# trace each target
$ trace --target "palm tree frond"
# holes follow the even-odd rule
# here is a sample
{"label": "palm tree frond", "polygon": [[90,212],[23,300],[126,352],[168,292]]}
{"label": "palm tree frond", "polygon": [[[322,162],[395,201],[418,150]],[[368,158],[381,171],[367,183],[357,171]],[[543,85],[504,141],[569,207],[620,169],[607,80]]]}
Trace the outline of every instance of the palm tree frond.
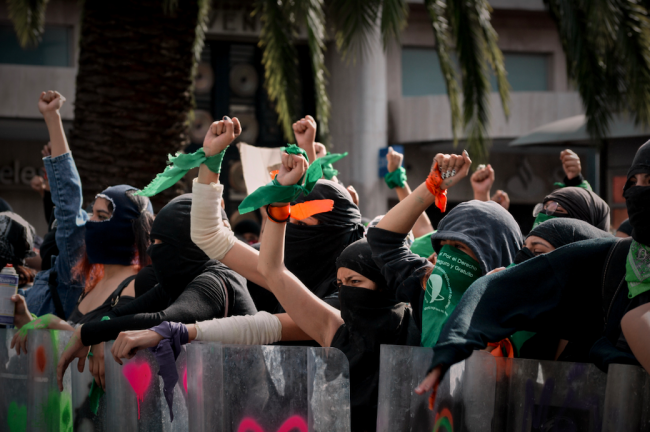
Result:
{"label": "palm tree frond", "polygon": [[49,0],[7,0],[7,4],[9,17],[13,23],[21,47],[37,46],[41,39],[44,31],[44,23],[46,7]]}
{"label": "palm tree frond", "polygon": [[391,40],[399,40],[400,33],[406,26],[408,15],[408,6],[406,0],[383,0],[382,4],[381,21],[381,27],[380,25],[383,40],[384,48],[386,48]]}
{"label": "palm tree frond", "polygon": [[476,3],[478,23],[480,25],[489,54],[488,59],[494,73],[497,79],[497,84],[505,116],[509,117],[509,96],[510,86],[507,80],[507,73],[504,64],[503,55],[497,43],[498,39],[497,34],[492,25],[490,17],[491,13],[491,6],[484,0],[478,0]]}
{"label": "palm tree frond", "polygon": [[294,25],[277,0],[258,0],[255,4],[255,9],[253,13],[259,15],[262,23],[259,46],[263,49],[262,61],[265,71],[265,85],[270,101],[274,103],[285,138],[290,142],[293,138],[292,124],[296,116],[298,80],[297,65],[297,53],[292,41],[292,34]]}
{"label": "palm tree frond", "polygon": [[375,27],[379,17],[379,11],[381,7],[381,0],[332,0],[330,7],[333,20],[337,27],[335,38],[337,46],[344,58],[351,58],[356,59],[356,55],[362,55],[368,44],[369,40]]}
{"label": "palm tree frond", "polygon": [[199,62],[201,58],[201,54],[204,46],[205,37],[208,27],[209,18],[211,7],[211,0],[198,0],[198,11],[197,24],[195,29],[196,39],[193,48],[194,56],[196,62]]}
{"label": "palm tree frond", "polygon": [[451,46],[449,23],[447,19],[447,13],[446,2],[441,0],[427,0],[425,3],[431,19],[436,41],[436,50],[439,58],[440,66],[445,81],[449,99],[451,112],[452,131],[454,139],[454,144],[457,144],[458,138],[458,134],[462,127],[462,121],[460,105],[460,91],[458,85],[456,72],[450,56]]}
{"label": "palm tree frond", "polygon": [[167,15],[171,15],[175,12],[178,7],[178,0],[163,0],[162,4],[163,10]]}

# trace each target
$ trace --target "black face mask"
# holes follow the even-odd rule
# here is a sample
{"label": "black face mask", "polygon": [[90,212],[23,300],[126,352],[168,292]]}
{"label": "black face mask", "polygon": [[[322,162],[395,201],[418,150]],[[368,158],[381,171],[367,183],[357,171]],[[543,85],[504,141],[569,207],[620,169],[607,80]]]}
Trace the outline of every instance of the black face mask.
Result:
{"label": "black face mask", "polygon": [[632,232],[632,236],[634,240],[646,246],[650,245],[650,187],[636,186],[632,186],[625,190],[624,195],[626,202],[627,209],[629,217],[629,221],[633,228]]}
{"label": "black face mask", "polygon": [[535,257],[534,253],[529,249],[527,247],[523,247],[520,251],[517,252],[514,259],[514,264],[519,264],[528,260]]}

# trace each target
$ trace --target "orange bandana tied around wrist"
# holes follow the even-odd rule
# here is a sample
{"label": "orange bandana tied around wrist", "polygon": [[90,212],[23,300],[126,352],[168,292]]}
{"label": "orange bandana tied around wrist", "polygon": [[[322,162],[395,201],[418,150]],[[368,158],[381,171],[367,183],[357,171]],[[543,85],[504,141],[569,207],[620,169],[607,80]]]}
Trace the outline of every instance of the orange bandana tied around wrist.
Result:
{"label": "orange bandana tied around wrist", "polygon": [[491,351],[492,356],[497,357],[514,358],[514,348],[510,340],[507,338],[495,343],[491,342],[486,345],[489,347],[495,348]]}
{"label": "orange bandana tied around wrist", "polygon": [[442,190],[440,186],[441,186],[443,180],[438,166],[437,160],[434,164],[433,168],[426,180],[426,184],[427,188],[430,192],[435,198],[435,203],[436,207],[440,209],[443,214],[446,210],[447,200],[447,190]]}
{"label": "orange bandana tied around wrist", "polygon": [[316,214],[324,213],[332,211],[334,206],[334,201],[330,199],[324,199],[322,200],[314,200],[308,201],[301,203],[296,204],[291,207],[291,217],[298,220],[303,220]]}

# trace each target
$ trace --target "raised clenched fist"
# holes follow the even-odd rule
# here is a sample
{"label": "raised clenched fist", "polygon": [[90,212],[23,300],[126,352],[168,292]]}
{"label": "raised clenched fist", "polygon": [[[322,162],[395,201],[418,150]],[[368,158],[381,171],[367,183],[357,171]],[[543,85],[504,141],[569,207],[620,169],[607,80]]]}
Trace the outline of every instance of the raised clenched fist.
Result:
{"label": "raised clenched fist", "polygon": [[280,184],[284,186],[297,184],[304,175],[308,167],[307,161],[303,156],[284,153],[282,155],[282,164],[276,177],[276,179]]}
{"label": "raised clenched fist", "polygon": [[307,148],[312,147],[314,144],[316,136],[317,125],[315,119],[311,116],[307,115],[307,116],[293,124],[293,128],[296,140],[297,145],[307,151]]}
{"label": "raised clenched fist", "polygon": [[495,180],[495,173],[491,165],[483,166],[485,165],[479,165],[478,169],[473,173],[470,179],[475,198],[484,201],[489,200],[489,192]]}
{"label": "raised clenched fist", "polygon": [[455,185],[463,178],[467,176],[472,162],[466,150],[464,150],[462,155],[444,154],[439,153],[434,158],[434,165],[436,161],[443,180],[441,186],[443,190],[447,189]]}
{"label": "raised clenched fist", "polygon": [[213,156],[221,152],[239,136],[242,130],[239,120],[236,117],[231,119],[227,116],[224,116],[222,120],[212,123],[208,131],[204,140],[203,147],[205,153],[207,157]]}
{"label": "raised clenched fist", "polygon": [[501,190],[497,190],[497,191],[491,198],[491,200],[496,202],[502,206],[505,210],[509,210],[510,203],[510,199],[508,195],[505,191]]}
{"label": "raised clenched fist", "polygon": [[327,155],[327,151],[326,147],[322,143],[316,142],[315,141],[314,146],[316,156],[316,160]]}
{"label": "raised clenched fist", "polygon": [[404,157],[403,154],[397,152],[391,147],[389,146],[387,156],[387,166],[388,172],[393,172],[397,170],[401,165]]}
{"label": "raised clenched fist", "polygon": [[40,113],[44,116],[54,114],[58,114],[59,111],[66,99],[63,95],[55,91],[42,92],[39,98],[38,107]]}
{"label": "raised clenched fist", "polygon": [[579,156],[576,153],[569,149],[567,149],[561,152],[560,157],[566,177],[570,180],[577,177],[581,174],[581,164]]}

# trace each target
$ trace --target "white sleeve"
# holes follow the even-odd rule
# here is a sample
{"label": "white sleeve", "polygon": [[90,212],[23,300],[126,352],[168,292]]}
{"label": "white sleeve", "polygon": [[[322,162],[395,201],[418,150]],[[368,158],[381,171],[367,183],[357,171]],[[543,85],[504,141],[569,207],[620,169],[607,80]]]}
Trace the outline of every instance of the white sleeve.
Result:
{"label": "white sleeve", "polygon": [[274,315],[262,311],[254,315],[239,316],[217,319],[196,323],[198,341],[219,342],[226,344],[257,345],[270,344],[281,340],[282,326],[280,320]]}
{"label": "white sleeve", "polygon": [[236,240],[233,232],[223,224],[221,216],[221,202],[223,190],[223,185],[212,183],[208,185],[199,183],[194,178],[193,187],[193,194],[191,212],[191,235],[192,241],[207,254],[210,259],[221,260],[233,246]]}

